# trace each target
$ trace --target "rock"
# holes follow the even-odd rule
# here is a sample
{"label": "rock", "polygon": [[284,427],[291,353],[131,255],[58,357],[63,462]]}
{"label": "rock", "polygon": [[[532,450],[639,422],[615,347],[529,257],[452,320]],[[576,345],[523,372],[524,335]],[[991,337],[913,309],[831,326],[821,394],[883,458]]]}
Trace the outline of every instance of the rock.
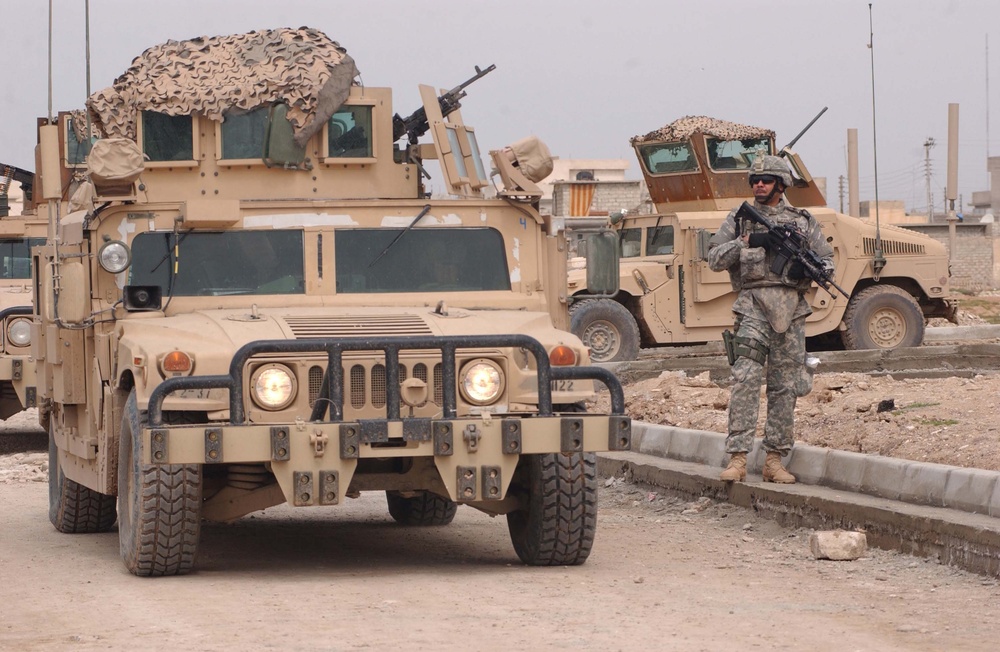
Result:
{"label": "rock", "polygon": [[862,532],[849,532],[841,530],[813,532],[810,536],[809,541],[811,553],[815,559],[846,560],[854,560],[859,558],[865,553],[867,546],[866,535]]}

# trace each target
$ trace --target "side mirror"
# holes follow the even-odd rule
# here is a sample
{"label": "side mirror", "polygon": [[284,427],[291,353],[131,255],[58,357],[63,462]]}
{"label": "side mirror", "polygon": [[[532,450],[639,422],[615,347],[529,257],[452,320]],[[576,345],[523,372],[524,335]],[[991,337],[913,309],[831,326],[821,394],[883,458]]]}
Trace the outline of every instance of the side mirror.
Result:
{"label": "side mirror", "polygon": [[587,292],[592,295],[611,296],[617,293],[620,289],[618,238],[617,234],[611,231],[602,231],[588,235],[586,249],[587,269]]}

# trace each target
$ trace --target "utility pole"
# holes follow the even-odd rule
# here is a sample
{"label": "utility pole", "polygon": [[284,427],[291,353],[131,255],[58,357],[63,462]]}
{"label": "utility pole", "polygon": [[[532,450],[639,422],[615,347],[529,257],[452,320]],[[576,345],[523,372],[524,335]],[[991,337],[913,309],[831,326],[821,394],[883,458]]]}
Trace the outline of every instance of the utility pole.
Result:
{"label": "utility pole", "polygon": [[839,211],[842,215],[844,212],[845,185],[845,179],[844,175],[839,175]]}
{"label": "utility pole", "polygon": [[923,145],[925,148],[925,177],[927,197],[927,208],[928,222],[933,222],[933,196],[931,188],[931,177],[932,169],[930,155],[930,151],[936,144],[933,137],[928,137]]}

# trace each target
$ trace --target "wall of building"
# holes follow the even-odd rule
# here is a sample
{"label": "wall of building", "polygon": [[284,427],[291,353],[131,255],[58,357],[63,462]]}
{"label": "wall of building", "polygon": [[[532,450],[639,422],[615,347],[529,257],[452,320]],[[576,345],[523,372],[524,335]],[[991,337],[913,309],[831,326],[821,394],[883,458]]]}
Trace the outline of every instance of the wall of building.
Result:
{"label": "wall of building", "polygon": [[[955,251],[951,257],[951,287],[976,291],[1000,287],[1000,229],[997,223],[962,222],[955,225]],[[942,243],[947,249],[950,244],[949,228],[947,224],[935,223],[931,224],[901,225],[909,229],[923,233]]]}
{"label": "wall of building", "polygon": [[627,210],[631,213],[640,213],[646,211],[649,204],[646,200],[644,181],[636,180],[622,180],[620,181],[558,181],[552,184],[552,216],[571,216],[571,196],[574,186],[593,189],[593,195],[586,215],[607,215],[614,211]]}

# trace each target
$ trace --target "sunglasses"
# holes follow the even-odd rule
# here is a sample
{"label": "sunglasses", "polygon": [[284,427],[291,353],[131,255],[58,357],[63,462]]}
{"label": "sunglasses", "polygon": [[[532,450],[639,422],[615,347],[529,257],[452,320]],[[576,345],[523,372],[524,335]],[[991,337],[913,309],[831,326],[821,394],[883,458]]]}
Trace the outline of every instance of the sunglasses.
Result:
{"label": "sunglasses", "polygon": [[776,183],[777,177],[770,175],[751,175],[749,178],[749,182],[751,186],[755,185],[762,182],[766,185],[770,185]]}

